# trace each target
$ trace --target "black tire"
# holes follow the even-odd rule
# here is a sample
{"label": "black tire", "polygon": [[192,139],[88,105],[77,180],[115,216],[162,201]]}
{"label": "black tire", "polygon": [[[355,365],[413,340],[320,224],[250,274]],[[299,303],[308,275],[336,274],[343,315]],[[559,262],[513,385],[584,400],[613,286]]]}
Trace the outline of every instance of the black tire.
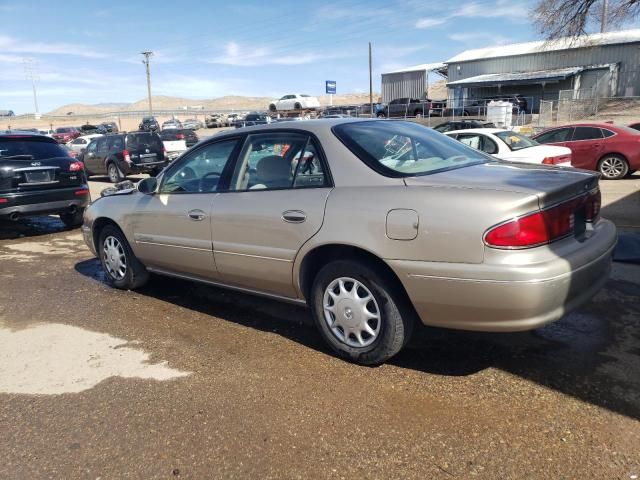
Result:
{"label": "black tire", "polygon": [[70,228],[74,228],[78,227],[82,225],[83,221],[84,208],[82,208],[73,213],[63,213],[59,214],[60,220],[64,223],[66,227]]}
{"label": "black tire", "polygon": [[107,174],[111,183],[117,183],[123,181],[125,177],[124,176],[118,167],[115,162],[111,161],[107,165]]}
{"label": "black tire", "polygon": [[598,163],[598,170],[606,180],[616,180],[624,178],[629,173],[629,165],[627,160],[623,156],[616,154],[608,154],[603,156]]}
{"label": "black tire", "polygon": [[300,103],[295,103],[294,105],[294,109],[297,110],[301,110],[302,108]]}
{"label": "black tire", "polygon": [[274,112],[278,111],[277,110],[276,105],[274,104],[270,104],[269,107],[269,111]]}
{"label": "black tire", "polygon": [[381,112],[376,115],[378,119],[379,118],[386,118],[386,115],[382,112]]}
{"label": "black tire", "polygon": [[[97,249],[100,261],[104,270],[106,279],[109,284],[119,289],[129,290],[133,290],[142,286],[148,281],[149,273],[144,266],[135,256],[121,230],[113,225],[107,225],[100,231]],[[113,267],[107,264],[105,245],[111,239],[115,239],[122,248],[121,252],[124,259],[125,268],[122,277],[113,273]]]}
{"label": "black tire", "polygon": [[[411,336],[415,322],[413,310],[405,299],[404,293],[392,283],[384,279],[384,274],[375,266],[352,260],[338,260],[328,264],[319,271],[314,280],[311,292],[311,303],[314,319],[321,334],[330,347],[342,358],[365,365],[374,365],[382,363],[394,356],[407,344]],[[379,314],[379,327],[374,322],[374,328],[379,330],[376,337],[369,336],[373,341],[369,345],[358,347],[351,346],[334,334],[325,316],[324,301],[325,292],[332,282],[345,277],[357,281],[369,291],[375,301],[375,306]],[[357,341],[354,336],[348,340]],[[342,314],[346,317],[347,313],[346,309]],[[333,305],[343,305],[339,302]],[[343,328],[342,334],[346,333]]]}

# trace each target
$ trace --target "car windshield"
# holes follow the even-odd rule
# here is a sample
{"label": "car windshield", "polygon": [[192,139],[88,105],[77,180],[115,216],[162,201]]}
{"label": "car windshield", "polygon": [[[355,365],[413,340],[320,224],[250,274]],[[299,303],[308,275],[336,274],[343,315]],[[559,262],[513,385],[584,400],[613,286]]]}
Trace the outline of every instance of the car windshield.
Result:
{"label": "car windshield", "polygon": [[364,121],[337,125],[333,129],[336,136],[362,160],[374,169],[387,176],[417,176],[484,163],[492,158],[421,125],[410,122],[380,121]]}
{"label": "car windshield", "polygon": [[0,138],[0,159],[7,157],[23,156],[27,159],[32,160],[40,160],[59,157],[68,157],[68,152],[56,143],[32,139],[4,139]]}
{"label": "car windshield", "polygon": [[530,147],[539,145],[539,143],[519,133],[511,131],[505,131],[498,132],[493,134],[501,139],[512,151],[515,151]]}

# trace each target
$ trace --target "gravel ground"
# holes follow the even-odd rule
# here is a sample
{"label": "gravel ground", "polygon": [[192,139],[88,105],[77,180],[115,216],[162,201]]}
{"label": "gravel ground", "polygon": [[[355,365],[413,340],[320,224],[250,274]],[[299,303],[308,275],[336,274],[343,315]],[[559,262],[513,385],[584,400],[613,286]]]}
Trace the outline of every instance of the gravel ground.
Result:
{"label": "gravel ground", "polygon": [[[84,246],[78,230],[67,230],[53,216],[0,225],[0,443],[0,479],[78,478],[428,478],[586,478],[631,479],[640,474],[640,266],[615,264],[610,281],[591,303],[558,322],[533,332],[513,334],[481,334],[421,328],[408,348],[386,365],[374,368],[356,366],[332,357],[318,336],[305,309],[175,279],[156,278],[140,292],[122,292],[106,286],[100,266]],[[631,231],[640,228],[637,177],[619,182],[603,182],[605,213]],[[94,197],[103,185],[93,181]]]}

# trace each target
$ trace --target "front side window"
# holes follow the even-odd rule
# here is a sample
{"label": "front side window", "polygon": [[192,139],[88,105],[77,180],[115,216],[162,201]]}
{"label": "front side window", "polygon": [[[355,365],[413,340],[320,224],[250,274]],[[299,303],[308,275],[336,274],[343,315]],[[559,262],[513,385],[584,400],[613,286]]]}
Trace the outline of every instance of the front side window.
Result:
{"label": "front side window", "polygon": [[494,135],[504,142],[508,146],[510,150],[515,151],[530,147],[539,145],[539,143],[519,133],[511,131],[502,131],[494,133]]}
{"label": "front side window", "polygon": [[335,135],[358,157],[373,169],[384,175],[398,177],[424,175],[484,163],[493,159],[464,145],[457,141],[421,125],[403,121],[383,122],[365,121],[337,125],[332,129]]}
{"label": "front side window", "polygon": [[553,143],[564,142],[570,140],[573,128],[561,128],[542,133],[536,137],[536,141],[541,144]]}
{"label": "front side window", "polygon": [[278,132],[258,134],[248,136],[232,177],[229,190],[239,191],[318,187],[327,185],[326,175],[322,166],[317,147],[311,138],[307,135],[298,133]]}
{"label": "front side window", "polygon": [[180,161],[171,167],[165,176],[160,189],[160,193],[201,193],[218,191],[220,179],[229,161],[231,161],[233,152],[238,142],[237,138],[206,145],[185,155]]}

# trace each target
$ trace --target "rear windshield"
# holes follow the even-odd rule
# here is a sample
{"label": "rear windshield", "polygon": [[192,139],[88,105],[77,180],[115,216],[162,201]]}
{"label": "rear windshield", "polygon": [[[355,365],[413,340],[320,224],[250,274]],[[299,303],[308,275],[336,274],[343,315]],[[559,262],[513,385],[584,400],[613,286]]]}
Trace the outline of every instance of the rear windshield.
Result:
{"label": "rear windshield", "polygon": [[154,133],[136,133],[134,134],[128,134],[126,137],[126,144],[128,149],[133,150],[143,148],[156,149],[161,150],[163,146],[162,141],[158,135]]}
{"label": "rear windshield", "polygon": [[0,159],[8,157],[21,156],[25,155],[25,160],[41,160],[59,157],[69,157],[67,151],[57,144],[47,141],[28,139],[12,139],[0,138]]}
{"label": "rear windshield", "polygon": [[333,127],[334,133],[353,153],[375,170],[387,176],[418,176],[488,162],[491,158],[452,139],[416,123],[400,121],[367,121],[341,124]]}
{"label": "rear windshield", "polygon": [[501,139],[512,151],[515,151],[530,147],[539,145],[539,143],[519,133],[511,131],[506,130],[499,132],[493,134]]}

